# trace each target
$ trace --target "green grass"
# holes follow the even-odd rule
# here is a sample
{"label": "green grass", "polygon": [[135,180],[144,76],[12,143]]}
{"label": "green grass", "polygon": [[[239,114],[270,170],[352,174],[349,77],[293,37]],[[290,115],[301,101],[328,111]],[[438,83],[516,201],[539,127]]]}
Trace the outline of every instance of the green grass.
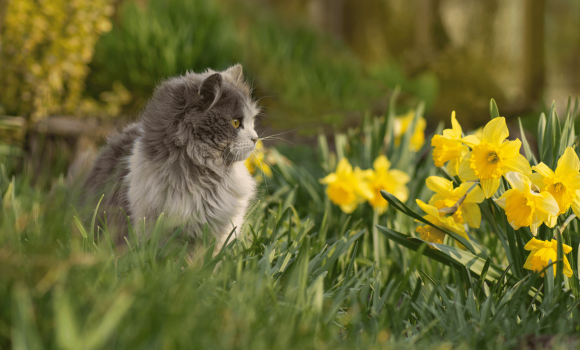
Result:
{"label": "green grass", "polygon": [[[498,238],[483,225],[472,245],[483,244],[490,259],[475,263],[479,259],[449,245],[436,252],[417,240],[404,237],[415,227],[412,218],[395,209],[407,210],[394,200],[387,213],[374,222],[371,208],[363,204],[351,215],[346,215],[329,202],[318,179],[333,169],[336,161],[321,135],[316,162],[305,166],[283,162],[281,153],[272,153],[278,160],[273,177],[260,185],[260,194],[247,221],[247,235],[231,242],[212,258],[213,242],[207,233],[202,234],[200,258],[192,264],[188,263],[184,245],[176,240],[159,246],[160,231],[155,231],[150,239],[143,240],[131,230],[126,251],[118,251],[110,242],[106,229],[95,230],[95,221],[75,222],[74,195],[60,179],[48,191],[32,186],[26,172],[11,177],[3,165],[0,171],[0,191],[3,195],[0,224],[0,349],[147,349],[168,348],[255,349],[380,349],[517,348],[526,344],[569,348],[577,346],[580,316],[577,299],[556,280],[529,274],[518,279],[510,278],[514,265],[507,263]],[[399,148],[378,141],[390,134],[390,118],[366,119],[361,128],[336,137],[338,153],[364,168],[378,154],[387,151],[395,166],[406,171],[414,177],[409,212],[414,210],[413,198],[427,198],[423,178],[437,172],[429,159],[420,162],[417,154],[407,153],[408,137],[404,137]],[[372,232],[376,222],[382,235],[375,242]],[[374,243],[381,247],[374,256]],[[529,293],[539,287],[542,293]]]}

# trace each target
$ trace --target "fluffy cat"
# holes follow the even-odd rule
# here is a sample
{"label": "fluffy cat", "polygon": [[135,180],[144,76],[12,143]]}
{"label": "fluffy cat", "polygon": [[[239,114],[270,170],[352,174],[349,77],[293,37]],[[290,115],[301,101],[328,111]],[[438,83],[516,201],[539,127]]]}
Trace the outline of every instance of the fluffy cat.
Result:
{"label": "fluffy cat", "polygon": [[183,226],[182,239],[194,241],[200,236],[206,222],[220,247],[235,226],[237,236],[240,232],[246,211],[255,193],[256,184],[243,162],[252,152],[258,139],[253,120],[260,110],[252,99],[250,88],[244,81],[241,65],[236,65],[222,72],[210,70],[200,74],[190,73],[169,79],[157,87],[137,122],[126,127],[122,133],[109,139],[97,158],[86,179],[84,188],[92,199],[105,195],[101,205],[107,212],[109,225],[115,226],[114,235],[117,244],[123,244],[127,232],[125,212],[129,217],[133,227],[138,227],[145,217],[145,235],[149,232],[160,214],[164,213],[167,231]]}

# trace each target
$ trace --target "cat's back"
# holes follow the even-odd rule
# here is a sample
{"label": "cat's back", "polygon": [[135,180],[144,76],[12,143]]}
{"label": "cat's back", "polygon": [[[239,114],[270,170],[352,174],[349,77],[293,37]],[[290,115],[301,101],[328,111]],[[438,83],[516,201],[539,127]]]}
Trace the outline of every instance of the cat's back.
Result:
{"label": "cat's back", "polygon": [[129,171],[127,160],[132,153],[135,142],[141,136],[142,132],[140,123],[133,123],[123,129],[123,131],[108,138],[106,145],[102,148],[93,165],[85,181],[85,190],[90,194],[100,195],[105,194],[108,202],[115,202],[117,205],[122,198],[117,198],[124,195],[119,193],[122,189],[122,183]]}

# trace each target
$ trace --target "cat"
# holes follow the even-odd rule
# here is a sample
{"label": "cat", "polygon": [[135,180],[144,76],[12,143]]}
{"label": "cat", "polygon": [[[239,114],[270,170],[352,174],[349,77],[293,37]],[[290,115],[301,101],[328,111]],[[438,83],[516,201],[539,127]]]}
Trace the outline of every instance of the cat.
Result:
{"label": "cat", "polygon": [[133,227],[139,228],[145,217],[145,235],[149,234],[157,218],[163,213],[166,230],[165,241],[176,228],[182,227],[181,239],[194,243],[199,239],[206,223],[210,232],[215,236],[218,249],[234,229],[233,237],[240,235],[245,214],[256,192],[256,183],[243,162],[254,150],[258,137],[254,127],[255,118],[259,112],[257,104],[251,97],[251,89],[244,79],[242,66],[237,64],[220,73],[209,69],[201,74],[191,72],[169,79],[158,86],[136,122],[127,126],[120,134],[110,137],[98,156],[86,178],[84,189],[93,204],[104,193],[101,206],[107,213],[107,220],[117,245],[123,245],[127,232],[127,214]]}

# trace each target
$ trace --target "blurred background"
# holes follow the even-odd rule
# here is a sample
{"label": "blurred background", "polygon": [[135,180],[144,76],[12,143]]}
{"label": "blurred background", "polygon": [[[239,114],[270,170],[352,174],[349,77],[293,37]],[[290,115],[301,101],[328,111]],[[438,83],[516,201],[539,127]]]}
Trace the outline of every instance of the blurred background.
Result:
{"label": "blurred background", "polygon": [[453,109],[465,130],[483,125],[489,118],[489,99],[496,99],[501,114],[513,122],[518,115],[530,126],[554,99],[562,115],[567,97],[580,95],[580,1],[568,0],[204,0],[0,0],[0,156],[5,167],[24,170],[34,179],[44,172],[57,176],[65,172],[70,161],[83,150],[98,147],[109,132],[136,118],[156,85],[165,78],[191,70],[224,69],[240,61],[266,114],[259,127],[264,135],[288,131],[283,137],[299,145],[310,144],[319,131],[328,132],[358,125],[365,114],[380,115],[385,113],[393,89],[400,88],[397,114],[403,114],[424,100],[427,131],[434,129],[440,121],[448,122]]}

